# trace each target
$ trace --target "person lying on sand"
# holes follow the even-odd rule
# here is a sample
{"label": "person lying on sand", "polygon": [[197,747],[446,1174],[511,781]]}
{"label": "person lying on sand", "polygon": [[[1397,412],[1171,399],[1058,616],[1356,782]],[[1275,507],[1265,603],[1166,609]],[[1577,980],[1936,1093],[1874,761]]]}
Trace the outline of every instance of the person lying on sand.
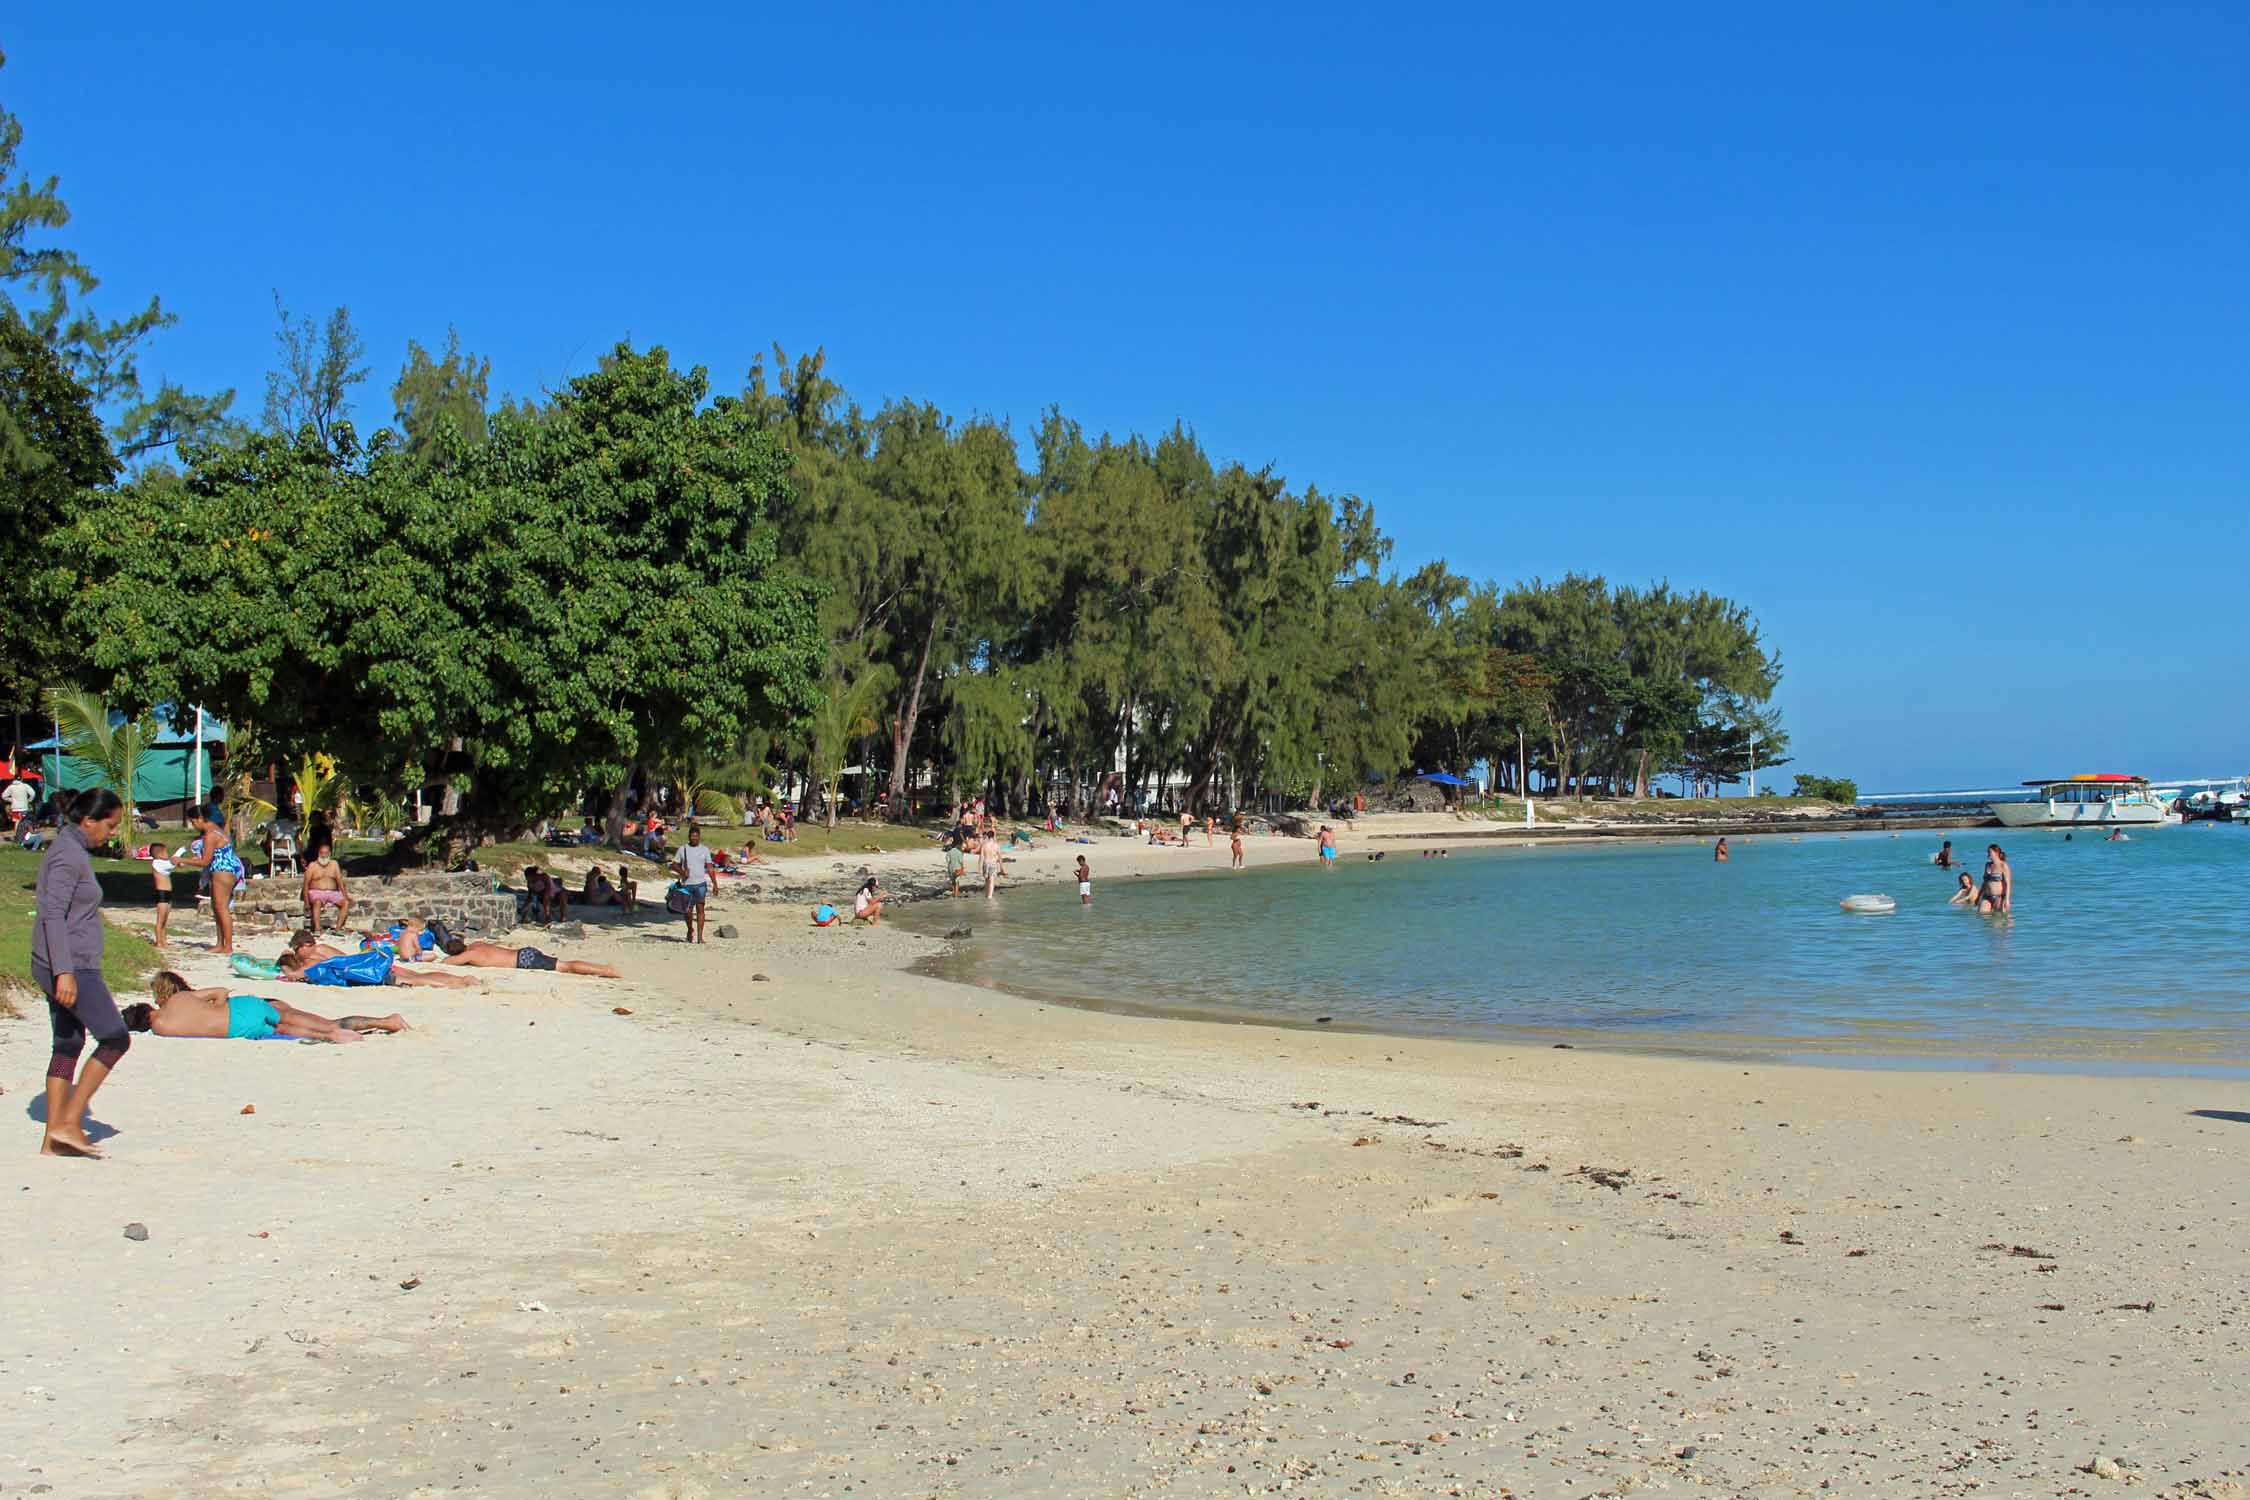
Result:
{"label": "person lying on sand", "polygon": [[616,979],[623,977],[616,967],[577,960],[559,960],[533,947],[517,948],[482,940],[469,942],[456,938],[446,944],[444,964],[564,973]]}
{"label": "person lying on sand", "polygon": [[130,1005],[122,1012],[129,1030],[167,1037],[213,1039],[264,1039],[275,1035],[341,1044],[359,1042],[365,1032],[396,1033],[410,1028],[398,1013],[383,1017],[355,1015],[332,1019],[261,997],[231,994],[223,987],[193,988],[176,972],[162,970],[150,982],[154,1003]]}
{"label": "person lying on sand", "polygon": [[476,982],[464,976],[412,969],[398,963],[392,953],[379,948],[356,954],[346,954],[320,961],[308,961],[303,950],[286,952],[280,959],[280,981],[339,987],[370,987],[377,986],[473,988]]}

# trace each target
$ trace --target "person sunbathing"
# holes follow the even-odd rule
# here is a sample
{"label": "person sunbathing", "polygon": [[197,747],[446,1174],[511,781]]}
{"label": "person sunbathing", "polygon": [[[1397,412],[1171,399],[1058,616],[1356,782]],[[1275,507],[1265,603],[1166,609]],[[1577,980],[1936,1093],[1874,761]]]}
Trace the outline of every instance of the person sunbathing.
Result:
{"label": "person sunbathing", "polygon": [[339,987],[368,987],[379,986],[473,988],[476,982],[465,976],[410,969],[397,963],[394,954],[381,948],[309,962],[304,949],[285,952],[280,959],[280,981]]}
{"label": "person sunbathing", "polygon": [[560,960],[533,947],[514,947],[482,940],[470,942],[455,938],[444,945],[448,956],[439,962],[444,964],[573,974],[607,978],[622,978],[620,971],[612,966],[577,960]]}
{"label": "person sunbathing", "polygon": [[331,1019],[280,1002],[249,995],[232,995],[223,987],[193,988],[176,972],[162,970],[150,982],[154,1003],[129,1005],[121,1012],[129,1031],[168,1037],[210,1039],[261,1039],[278,1036],[342,1044],[359,1042],[365,1032],[397,1033],[410,1028],[397,1012],[385,1017],[354,1015]]}

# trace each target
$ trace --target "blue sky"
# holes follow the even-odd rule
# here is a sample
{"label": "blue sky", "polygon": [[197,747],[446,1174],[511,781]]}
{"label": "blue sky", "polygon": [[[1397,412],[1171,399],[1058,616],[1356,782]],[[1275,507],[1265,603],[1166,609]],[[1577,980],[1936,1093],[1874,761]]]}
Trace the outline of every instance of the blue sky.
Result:
{"label": "blue sky", "polygon": [[1788,666],[1781,697],[1803,769],[1853,775],[1870,791],[2108,768],[2168,775],[2250,771],[2243,698],[2250,546],[2250,6],[2074,4],[1540,7],[1160,7],[1067,17],[1062,7],[390,7],[377,25],[344,8],[116,4],[12,9],[0,98],[22,118],[26,167],[61,174],[79,247],[119,306],[155,290],[183,316],[150,365],[198,389],[233,384],[254,417],[272,350],[271,291],[313,314],[347,302],[374,357],[359,420],[381,416],[406,341],[458,328],[504,389],[529,393],[584,369],[619,336],[664,345],[734,389],[756,350],[826,345],[832,371],[869,404],[902,394],[1031,426],[1051,402],[1095,429],[1156,431],[1184,418],[1214,452],[1372,499],[1405,567],[1437,554],[1480,579],[1590,571],[1720,590],[1752,605]]}

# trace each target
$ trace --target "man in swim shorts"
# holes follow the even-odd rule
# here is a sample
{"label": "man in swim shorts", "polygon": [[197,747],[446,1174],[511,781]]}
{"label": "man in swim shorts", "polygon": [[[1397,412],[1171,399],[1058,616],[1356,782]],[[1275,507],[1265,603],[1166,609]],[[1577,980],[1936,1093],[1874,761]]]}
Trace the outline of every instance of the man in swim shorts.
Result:
{"label": "man in swim shorts", "polygon": [[304,869],[301,890],[301,899],[306,915],[307,924],[316,934],[322,927],[322,911],[332,911],[335,915],[334,927],[340,932],[344,929],[352,903],[340,865],[333,857],[330,844],[325,839],[314,847]]}
{"label": "man in swim shorts", "polygon": [[576,960],[559,960],[532,947],[517,948],[482,940],[471,942],[456,938],[446,942],[444,964],[572,974],[616,979],[622,977],[620,971],[611,966]]}
{"label": "man in swim shorts", "polygon": [[1322,824],[1319,830],[1319,859],[1324,870],[1333,869],[1338,857],[1338,853],[1334,834],[1328,825]]}
{"label": "man in swim shorts", "polygon": [[126,1006],[123,1015],[129,1030],[167,1037],[258,1040],[279,1036],[342,1044],[358,1042],[366,1031],[401,1032],[409,1027],[397,1013],[382,1017],[356,1015],[332,1019],[261,997],[229,994],[225,988],[193,988],[176,972],[162,971],[150,982],[154,1003]]}

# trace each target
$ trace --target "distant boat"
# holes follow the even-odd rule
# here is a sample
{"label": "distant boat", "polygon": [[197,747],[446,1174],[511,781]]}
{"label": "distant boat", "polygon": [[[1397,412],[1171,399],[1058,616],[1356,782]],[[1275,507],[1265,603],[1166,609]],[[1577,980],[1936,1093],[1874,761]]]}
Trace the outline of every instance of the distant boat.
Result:
{"label": "distant boat", "polygon": [[2042,794],[2028,801],[1988,803],[1988,810],[2003,826],[2013,828],[2046,828],[2152,826],[2165,822],[2166,807],[2151,791],[2147,777],[2104,773],[2025,781],[2024,785]]}

